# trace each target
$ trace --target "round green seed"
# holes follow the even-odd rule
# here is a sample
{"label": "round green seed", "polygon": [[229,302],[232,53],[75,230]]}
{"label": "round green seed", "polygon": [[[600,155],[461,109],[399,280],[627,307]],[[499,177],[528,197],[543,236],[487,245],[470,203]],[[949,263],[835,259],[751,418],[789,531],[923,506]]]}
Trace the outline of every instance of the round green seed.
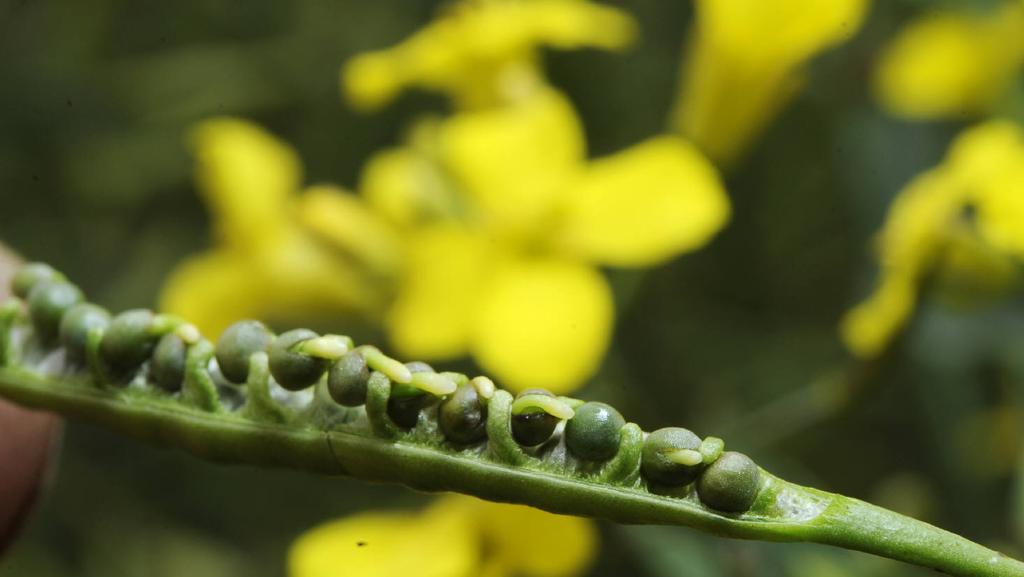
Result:
{"label": "round green seed", "polygon": [[21,267],[15,274],[11,283],[11,288],[14,295],[23,299],[27,298],[31,292],[32,288],[41,282],[56,280],[64,280],[63,275],[45,263],[40,263],[36,262],[27,264]]}
{"label": "round green seed", "polygon": [[[396,395],[393,387],[391,396],[388,401],[387,413],[393,422],[402,428],[411,429],[417,424],[420,412],[436,398],[424,393],[400,394]],[[412,373],[425,372],[435,372],[429,364],[417,361],[404,364]]]}
{"label": "round green seed", "polygon": [[160,387],[169,392],[175,392],[181,389],[184,380],[187,349],[186,343],[177,335],[173,333],[169,333],[161,337],[154,350],[150,367],[150,378]]}
{"label": "round green seed", "polygon": [[105,309],[94,304],[82,302],[73,306],[63,315],[59,328],[59,341],[67,351],[69,356],[77,360],[83,360],[85,356],[86,345],[88,333],[95,328],[106,328],[110,323],[110,315]]}
{"label": "round green seed", "polygon": [[331,364],[328,374],[328,392],[334,401],[344,406],[352,407],[365,404],[367,395],[367,384],[371,376],[365,359],[359,351],[354,350],[347,353]]}
{"label": "round green seed", "polygon": [[257,320],[243,320],[235,323],[225,329],[217,341],[215,356],[222,373],[228,380],[237,383],[243,383],[248,379],[250,357],[257,352],[266,352],[272,344],[273,335],[267,326]]}
{"label": "round green seed", "polygon": [[304,389],[314,384],[321,378],[328,367],[328,360],[296,352],[292,350],[294,346],[302,342],[319,337],[317,333],[308,329],[294,329],[280,335],[274,340],[269,352],[269,365],[271,373],[276,381],[283,387],[289,390],[296,391]]}
{"label": "round green seed", "polygon": [[719,511],[736,513],[748,511],[756,499],[760,483],[760,468],[748,457],[740,452],[726,452],[703,472],[696,484],[697,493],[702,503]]}
{"label": "round green seed", "polygon": [[625,420],[616,409],[604,403],[596,402],[588,402],[575,409],[575,415],[567,422],[565,430],[565,440],[567,448],[579,458],[592,461],[606,461],[618,452],[621,437],[620,429],[625,425]]}
{"label": "round green seed", "polygon": [[[530,447],[542,444],[550,438],[558,424],[560,419],[539,409],[535,411],[530,411],[512,415],[511,426],[514,439],[521,445]],[[541,395],[554,397],[553,393],[540,389],[529,389],[520,393],[517,398],[527,395]]]}
{"label": "round green seed", "polygon": [[83,296],[80,290],[74,285],[62,280],[51,280],[40,282],[34,285],[28,297],[28,310],[34,327],[41,338],[47,341],[51,341],[57,338],[62,317],[72,306],[82,301]]}
{"label": "round green seed", "polygon": [[105,362],[119,372],[127,372],[135,369],[148,359],[152,353],[159,336],[152,334],[151,330],[154,319],[152,311],[145,309],[133,309],[121,313],[114,317],[104,334],[100,344],[100,352]]}
{"label": "round green seed", "polygon": [[487,413],[486,406],[481,403],[477,390],[471,383],[466,382],[458,387],[455,392],[443,401],[439,408],[439,424],[442,432],[448,440],[460,444],[470,444],[483,440],[486,436],[486,427]]}
{"label": "round green seed", "polygon": [[[669,427],[650,432],[643,445],[641,461],[641,471],[645,478],[656,483],[673,486],[688,484],[696,478],[702,468],[701,439],[687,428]],[[691,451],[695,459],[691,461],[685,458],[691,454],[684,451]]]}

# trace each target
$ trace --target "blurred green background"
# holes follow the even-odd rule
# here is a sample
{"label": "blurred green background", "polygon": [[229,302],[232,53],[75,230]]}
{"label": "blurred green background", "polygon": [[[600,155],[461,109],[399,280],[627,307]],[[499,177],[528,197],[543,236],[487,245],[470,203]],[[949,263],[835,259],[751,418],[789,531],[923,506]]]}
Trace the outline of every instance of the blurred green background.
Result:
{"label": "blurred green background", "polygon": [[[892,198],[912,176],[940,161],[952,137],[972,120],[922,123],[897,120],[878,109],[867,84],[878,51],[902,24],[935,2],[877,1],[855,39],[815,60],[807,86],[726,177],[735,217],[708,247],[646,272],[610,272],[619,307],[614,343],[600,374],[579,396],[609,400],[646,429],[681,423],[703,434],[718,434],[781,477],[877,502],[1018,555],[1024,550],[1024,506],[1016,505],[1024,405],[1024,307],[1019,299],[965,312],[926,306],[902,345],[848,389],[837,389],[828,378],[851,363],[835,332],[841,313],[867,293],[876,271],[868,246]],[[71,277],[92,299],[115,310],[153,305],[162,282],[179,259],[209,246],[209,221],[194,189],[183,134],[192,123],[216,114],[242,115],[266,126],[300,150],[309,182],[330,181],[352,186],[370,153],[395,142],[416,112],[444,109],[440,98],[410,93],[378,114],[357,114],[338,97],[337,67],[352,54],[393,44],[432,18],[436,3],[399,0],[367,2],[189,0],[171,3],[147,1],[0,0],[0,239],[30,259],[48,261]],[[296,535],[321,521],[363,509],[415,506],[427,498],[406,489],[290,472],[208,464],[171,450],[157,450],[88,426],[69,422],[54,481],[21,540],[0,560],[0,576],[282,576],[287,546]],[[612,152],[663,129],[673,100],[684,39],[692,15],[689,3],[634,0],[615,3],[639,19],[641,40],[623,55],[586,51],[548,54],[548,77],[571,97],[585,124],[591,154]],[[926,571],[830,548],[722,541],[687,530],[601,524],[602,550],[591,574],[695,577],[758,575],[926,575]],[[1024,121],[1022,97],[1006,111]]]}

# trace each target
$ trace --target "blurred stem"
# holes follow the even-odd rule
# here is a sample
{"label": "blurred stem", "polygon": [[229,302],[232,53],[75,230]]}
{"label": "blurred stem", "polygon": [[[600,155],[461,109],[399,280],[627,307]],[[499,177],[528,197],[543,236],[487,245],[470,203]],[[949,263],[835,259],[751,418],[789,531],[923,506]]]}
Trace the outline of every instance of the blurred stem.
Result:
{"label": "blurred stem", "polygon": [[[757,435],[750,435],[747,444],[752,447],[763,447],[775,445],[784,440],[824,422],[834,419],[852,408],[878,384],[879,378],[891,364],[899,344],[889,345],[883,354],[870,360],[851,360],[846,367],[819,376],[805,386],[776,399],[765,405],[741,416],[725,426],[725,435],[740,430],[757,431]],[[893,339],[894,343],[903,339]]]}
{"label": "blurred stem", "polygon": [[881,377],[902,353],[907,336],[919,320],[922,303],[933,293],[942,256],[948,247],[942,246],[925,268],[918,283],[911,314],[878,354],[869,358],[850,358],[844,367],[826,372],[813,379],[810,383],[736,419],[725,427],[726,434],[741,429],[758,432],[750,436],[749,443],[752,447],[771,446],[819,424],[833,419],[856,407],[881,381]]}

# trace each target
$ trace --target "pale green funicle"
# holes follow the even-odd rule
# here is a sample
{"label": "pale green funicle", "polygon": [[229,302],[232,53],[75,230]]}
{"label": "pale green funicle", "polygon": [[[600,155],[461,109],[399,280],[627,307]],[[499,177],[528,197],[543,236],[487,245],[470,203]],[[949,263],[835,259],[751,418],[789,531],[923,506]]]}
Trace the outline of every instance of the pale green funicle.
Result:
{"label": "pale green funicle", "polygon": [[[182,448],[204,459],[296,468],[401,484],[427,491],[454,491],[496,501],[525,504],[558,513],[602,518],[624,523],[682,525],[731,538],[822,543],[867,552],[963,576],[1024,576],[1022,563],[942,529],[851,498],[789,483],[756,466],[747,456],[725,450],[721,438],[700,439],[687,429],[673,428],[647,434],[636,423],[619,424],[621,417],[610,407],[531,390],[516,399],[486,378],[436,372],[424,363],[401,363],[370,346],[356,346],[348,337],[293,330],[279,338],[256,321],[243,321],[213,345],[183,319],[135,312],[108,322],[83,323],[82,330],[51,331],[78,299],[50,299],[46,307],[29,305],[36,290],[41,296],[78,294],[61,275],[36,263],[14,278],[15,295],[0,308],[0,395],[18,403],[97,423],[154,443]],[[552,434],[529,447],[537,437],[535,422],[556,423]],[[586,424],[571,422],[581,408]],[[86,334],[83,356],[78,331]]]}

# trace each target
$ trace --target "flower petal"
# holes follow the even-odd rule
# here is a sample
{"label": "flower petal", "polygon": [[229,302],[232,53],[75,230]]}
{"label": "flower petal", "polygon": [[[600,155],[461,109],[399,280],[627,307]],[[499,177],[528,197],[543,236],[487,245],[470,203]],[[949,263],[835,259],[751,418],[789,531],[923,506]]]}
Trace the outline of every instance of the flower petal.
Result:
{"label": "flower petal", "polygon": [[1005,90],[1024,59],[1024,43],[1019,41],[1024,32],[1024,5],[1007,1],[1002,8],[987,15],[978,15],[966,12],[935,12],[911,22],[885,49],[874,79],[875,92],[884,106],[895,114],[911,118],[925,119],[960,116],[985,112]]}
{"label": "flower petal", "polygon": [[374,212],[370,210],[360,198],[337,187],[322,185],[309,188],[298,200],[298,216],[300,223],[323,238],[331,242],[334,247],[353,257],[378,274],[390,276],[400,267],[401,252],[396,232]]}
{"label": "flower petal", "polygon": [[697,22],[700,41],[715,45],[720,53],[735,61],[773,63],[786,67],[806,60],[827,47],[843,42],[857,31],[867,11],[868,0],[832,0],[826,3],[815,0],[774,0],[767,2],[760,0],[697,0]]}
{"label": "flower petal", "polygon": [[880,285],[870,297],[847,312],[841,322],[840,331],[843,341],[856,356],[864,358],[872,358],[878,356],[895,336],[907,321],[917,300],[917,279],[900,272],[887,272],[883,278]]}
{"label": "flower petal", "polygon": [[977,211],[976,225],[982,238],[997,249],[1024,259],[1024,174],[1024,127],[1007,120],[994,120],[973,127],[959,135],[951,149],[947,163],[960,186],[970,192],[970,199]]}
{"label": "flower petal", "polygon": [[474,354],[482,366],[508,388],[516,391],[542,386],[557,394],[567,393],[579,387],[598,367],[608,346],[613,318],[613,304],[610,290],[604,277],[593,268],[567,260],[539,259],[514,259],[504,263],[493,277],[480,301],[480,312],[476,322],[472,345]]}
{"label": "flower petal", "polygon": [[526,506],[481,502],[479,506],[479,519],[482,524],[482,535],[491,552],[485,563],[503,567],[505,574],[535,577],[570,577],[583,573],[597,556],[599,540],[593,521],[577,517],[552,514]]}
{"label": "flower petal", "polygon": [[627,150],[594,162],[566,197],[564,241],[569,248],[588,259],[614,266],[648,266],[701,246],[726,223],[730,212],[729,202],[715,169],[693,146],[677,137],[666,136],[651,139]]}
{"label": "flower petal", "polygon": [[208,337],[217,335],[230,324],[241,318],[253,318],[255,311],[263,309],[262,298],[251,290],[252,271],[249,260],[243,255],[231,250],[220,250],[206,253],[187,259],[178,265],[165,282],[161,293],[159,307],[161,311],[181,316],[198,326]]}
{"label": "flower petal", "polygon": [[551,90],[542,92],[519,104],[481,112],[458,113],[439,127],[439,151],[443,165],[463,187],[470,201],[479,209],[489,225],[516,231],[531,230],[545,223],[553,206],[570,180],[581,168],[584,155],[584,141],[581,127],[573,109],[563,95]]}
{"label": "flower petal", "polygon": [[201,192],[212,214],[218,236],[225,242],[240,249],[246,249],[263,242],[271,242],[274,235],[281,230],[282,214],[289,196],[297,191],[301,177],[301,167],[295,151],[255,124],[239,119],[226,117],[201,122],[190,133],[190,142],[198,163],[196,178]]}
{"label": "flower petal", "polygon": [[697,24],[694,41],[685,65],[685,81],[679,94],[674,113],[674,125],[716,161],[726,163],[733,161],[800,87],[803,64],[816,54],[849,38],[858,30],[868,4],[866,0],[771,0],[700,0],[697,4]]}
{"label": "flower petal", "polygon": [[[433,217],[452,215],[457,212],[454,186],[444,178],[440,165],[413,146],[383,150],[374,155],[363,168],[359,188],[366,201],[379,213],[397,225],[408,226],[421,223]],[[435,128],[422,122],[415,131],[429,135]]]}
{"label": "flower petal", "polygon": [[429,510],[419,515],[376,512],[358,514],[321,525],[303,534],[293,543],[288,556],[288,577],[453,577],[471,577],[479,562],[479,538],[469,517],[457,514],[434,514]]}
{"label": "flower petal", "polygon": [[347,265],[327,253],[314,241],[295,231],[289,231],[279,237],[277,242],[258,251],[227,249],[213,251],[185,260],[165,281],[160,301],[161,311],[179,315],[193,322],[208,336],[218,335],[229,324],[241,318],[257,318],[289,325],[322,318],[326,314],[376,314],[382,306],[379,290]]}
{"label": "flower petal", "polygon": [[393,344],[404,355],[420,358],[441,359],[459,356],[467,352],[473,316],[486,269],[488,248],[484,240],[456,224],[446,223],[431,226],[412,232],[407,240],[406,274],[386,321]]}
{"label": "flower petal", "polygon": [[536,50],[543,45],[569,49],[591,46],[606,49],[618,49],[629,43],[635,35],[635,24],[624,12],[608,6],[571,0],[547,0],[543,2],[495,2],[461,3],[401,43],[389,49],[359,55],[347,63],[341,74],[341,89],[357,107],[368,109],[379,107],[393,98],[403,87],[418,86],[442,91],[462,105],[473,107],[498,104],[522,94],[520,83],[524,78],[531,89],[539,84],[539,74],[534,64]]}

